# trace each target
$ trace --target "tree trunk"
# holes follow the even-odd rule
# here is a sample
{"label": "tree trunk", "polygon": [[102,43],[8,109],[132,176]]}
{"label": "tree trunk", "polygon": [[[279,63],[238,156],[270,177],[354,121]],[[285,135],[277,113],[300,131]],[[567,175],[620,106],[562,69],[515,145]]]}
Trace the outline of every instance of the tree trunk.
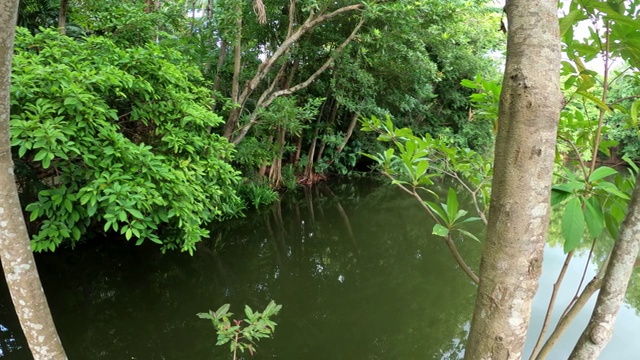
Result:
{"label": "tree trunk", "polygon": [[636,182],[636,187],[630,203],[627,216],[621,227],[618,237],[610,257],[609,263],[597,301],[589,323],[577,343],[569,359],[578,360],[597,359],[605,345],[610,341],[618,311],[623,300],[629,283],[640,248],[640,182]]}
{"label": "tree trunk", "polygon": [[18,5],[18,0],[1,0],[0,5],[0,39],[0,257],[6,280],[17,315],[34,359],[38,360],[67,359],[56,330],[39,277],[30,244],[30,240],[23,217],[14,176],[9,137],[10,83],[11,65]]}
{"label": "tree trunk", "polygon": [[[316,26],[337,16],[344,13],[360,10],[365,7],[361,4],[356,4],[340,8],[330,13],[316,15],[312,13],[295,31],[291,32],[293,28],[290,23],[290,28],[288,36],[273,53],[259,65],[252,79],[247,82],[242,91],[236,99],[232,93],[232,99],[239,107],[232,110],[228,118],[223,131],[225,137],[235,144],[238,144],[257,120],[257,116],[251,116],[249,121],[232,140],[231,136],[233,133],[240,116],[249,97],[258,86],[281,57],[288,53],[291,48],[303,35],[312,30]],[[258,103],[263,108],[267,107],[275,98],[285,95],[289,95],[308,86],[327,69],[333,65],[334,57],[348,45],[355,37],[365,20],[363,15],[354,28],[352,32],[337,48],[333,50],[329,57],[318,70],[311,75],[307,80],[292,87],[274,92],[271,89],[261,95]],[[290,17],[290,22],[294,19]],[[234,80],[233,85],[237,85]]]}
{"label": "tree trunk", "polygon": [[231,100],[234,106],[230,113],[229,118],[225,125],[223,132],[224,137],[230,140],[241,112],[241,106],[239,103],[239,87],[242,56],[242,9],[239,2],[236,8],[238,18],[236,21],[236,30],[234,48],[234,68],[232,82]]}
{"label": "tree trunk", "polygon": [[218,94],[220,87],[220,79],[222,70],[226,56],[227,49],[228,45],[224,40],[221,40],[221,43],[218,56],[218,60],[216,66],[216,71],[213,84],[214,100],[215,101],[214,106],[217,106],[218,98]]}
{"label": "tree trunk", "polygon": [[334,163],[339,157],[339,156],[348,143],[352,135],[356,125],[357,125],[357,122],[359,115],[358,113],[354,113],[352,116],[351,120],[346,133],[342,142],[337,149],[336,152],[333,157],[329,164],[330,165]]}
{"label": "tree trunk", "polygon": [[154,4],[153,0],[146,0],[145,3],[145,11],[146,13],[150,13],[152,12],[154,8]]}
{"label": "tree trunk", "polygon": [[269,177],[271,184],[274,188],[279,188],[282,184],[283,181],[282,176],[282,159],[284,151],[285,139],[286,131],[283,127],[279,127],[276,129],[277,133],[277,154],[274,156],[272,164],[270,169],[270,173]]}
{"label": "tree trunk", "polygon": [[66,32],[66,21],[68,9],[68,0],[61,0],[60,3],[58,21],[58,27],[60,34],[65,34]]}
{"label": "tree trunk", "polygon": [[493,183],[487,232],[480,269],[480,280],[474,314],[465,355],[465,359],[521,359],[530,317],[531,303],[537,290],[549,220],[550,196],[558,119],[562,103],[562,96],[559,89],[559,77],[561,53],[556,0],[509,0],[505,8],[509,21],[506,66],[500,103],[499,120],[500,124],[496,142]]}

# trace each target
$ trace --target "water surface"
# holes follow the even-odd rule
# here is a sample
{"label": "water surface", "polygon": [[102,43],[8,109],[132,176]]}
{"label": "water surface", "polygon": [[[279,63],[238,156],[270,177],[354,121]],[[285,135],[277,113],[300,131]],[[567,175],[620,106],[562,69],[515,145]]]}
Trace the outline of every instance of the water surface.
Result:
{"label": "water surface", "polygon": [[[253,359],[457,359],[462,357],[473,308],[475,287],[456,266],[442,240],[430,234],[434,223],[413,199],[384,181],[366,180],[331,183],[286,196],[281,202],[261,211],[249,212],[246,218],[232,220],[217,226],[213,238],[205,242],[193,257],[177,253],[163,255],[153,246],[136,247],[120,240],[93,240],[73,250],[63,249],[54,254],[40,254],[37,258],[42,279],[58,329],[70,359],[230,359],[227,347],[215,347],[215,332],[210,322],[196,318],[196,314],[230,302],[234,313],[243,314],[244,303],[261,310],[272,299],[283,305],[274,339],[262,340]],[[618,323],[618,330],[602,359],[633,359],[640,351],[634,332],[640,329],[640,319],[633,308],[626,307]],[[0,317],[1,357],[30,359],[6,291],[1,289]],[[563,259],[561,250],[549,247],[546,252],[541,291],[534,305],[533,328],[539,327],[549,290]],[[565,359],[588,317],[587,312],[561,343],[552,359]],[[461,252],[476,269],[481,246],[472,240],[459,241]],[[483,228],[472,223],[468,229],[482,237]],[[571,272],[568,281],[578,283],[580,273]],[[560,302],[568,300],[574,289],[560,295]],[[444,194],[446,187],[441,186],[437,190]]]}

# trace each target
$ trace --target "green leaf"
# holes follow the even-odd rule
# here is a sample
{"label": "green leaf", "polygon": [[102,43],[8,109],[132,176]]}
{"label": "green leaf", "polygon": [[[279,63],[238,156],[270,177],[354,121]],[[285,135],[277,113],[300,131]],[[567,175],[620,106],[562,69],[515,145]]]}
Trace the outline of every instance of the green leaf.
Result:
{"label": "green leaf", "polygon": [[604,178],[619,173],[615,169],[605,166],[601,166],[593,171],[589,177],[589,182],[592,183],[596,181]]}
{"label": "green leaf", "polygon": [[426,206],[430,209],[444,221],[447,222],[447,214],[445,210],[444,210],[442,206],[432,202],[424,202]]}
{"label": "green leaf", "polygon": [[572,198],[567,204],[562,219],[562,233],[565,240],[564,247],[565,254],[579,246],[581,240],[584,233],[584,217],[581,206],[580,200],[577,198]]}
{"label": "green leaf", "polygon": [[481,241],[473,234],[465,230],[459,229],[456,230],[458,231],[464,235],[480,243]]}
{"label": "green leaf", "polygon": [[631,122],[632,126],[636,126],[638,122],[638,110],[640,106],[640,98],[632,103],[629,114],[631,119]]}
{"label": "green leaf", "polygon": [[79,241],[81,236],[81,231],[77,227],[73,227],[72,229],[72,233],[74,240]]}
{"label": "green leaf", "polygon": [[565,16],[559,20],[560,26],[560,37],[563,37],[568,30],[580,20],[583,18],[581,9],[576,8],[572,10]]}
{"label": "green leaf", "polygon": [[608,212],[607,211],[604,215],[605,224],[608,232],[612,239],[617,239],[619,228],[621,223],[615,216]]}
{"label": "green leaf", "polygon": [[425,160],[421,160],[423,161],[419,161],[416,166],[416,178],[419,179],[424,175],[429,167],[429,162]]}
{"label": "green leaf", "polygon": [[625,200],[629,200],[630,199],[628,195],[618,189],[616,185],[612,183],[603,181],[603,182],[598,183],[598,184],[595,188],[601,189],[610,194]]}
{"label": "green leaf", "polygon": [[46,157],[42,159],[42,166],[44,169],[48,169],[49,168],[51,163],[51,159],[47,156]]}
{"label": "green leaf", "polygon": [[553,186],[553,190],[558,190],[570,193],[573,193],[580,190],[584,189],[585,185],[583,182],[577,181],[570,181],[570,182]]}
{"label": "green leaf", "polygon": [[230,309],[230,304],[224,304],[219,308],[218,308],[214,313],[217,318],[220,318],[226,316],[230,316],[234,315],[232,313],[228,313],[229,307]]}
{"label": "green leaf", "polygon": [[456,220],[456,216],[458,212],[458,207],[459,205],[456,192],[451,188],[448,189],[447,204],[447,213],[448,217],[447,222],[448,224],[452,224]]}
{"label": "green leaf", "polygon": [[73,207],[72,202],[68,199],[70,198],[65,198],[63,202],[63,205],[65,209],[69,212],[72,212]]}
{"label": "green leaf", "polygon": [[469,217],[459,222],[459,224],[467,223],[469,222],[473,222],[481,220],[481,218],[477,217]]}
{"label": "green leaf", "polygon": [[442,237],[447,237],[449,234],[449,229],[439,224],[435,224],[433,228],[432,234]]}
{"label": "green leaf", "polygon": [[214,316],[210,313],[197,313],[196,316],[202,319],[205,319],[214,320]]}
{"label": "green leaf", "polygon": [[136,218],[139,219],[144,219],[144,216],[139,210],[131,208],[128,208],[127,211]]}
{"label": "green leaf", "polygon": [[48,151],[44,149],[42,149],[38,151],[34,157],[33,161],[40,161],[44,159],[45,159],[48,154]]}
{"label": "green leaf", "polygon": [[601,205],[595,197],[592,197],[584,201],[585,207],[584,217],[590,234],[593,238],[597,238],[601,234],[605,227],[604,215],[602,211]]}
{"label": "green leaf", "polygon": [[588,92],[584,91],[576,91],[575,95],[576,94],[579,95],[586,99],[590,101],[597,106],[602,110],[607,111],[611,111],[611,108],[598,97]]}
{"label": "green leaf", "polygon": [[245,305],[245,314],[249,320],[253,320],[254,313],[253,312],[251,308],[247,305]]}
{"label": "green leaf", "polygon": [[551,197],[551,206],[555,206],[561,203],[565,200],[573,195],[573,193],[558,189],[556,187],[552,188]]}

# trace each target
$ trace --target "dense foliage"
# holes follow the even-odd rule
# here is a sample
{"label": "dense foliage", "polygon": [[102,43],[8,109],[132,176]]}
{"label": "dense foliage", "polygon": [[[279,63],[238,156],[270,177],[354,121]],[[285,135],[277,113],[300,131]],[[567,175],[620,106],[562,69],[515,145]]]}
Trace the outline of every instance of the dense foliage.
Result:
{"label": "dense foliage", "polygon": [[[499,48],[504,35],[498,31],[501,9],[486,6],[487,1],[395,1],[391,3],[255,1],[252,7],[243,2],[221,1],[174,2],[108,1],[95,3],[28,0],[21,7],[18,21],[30,31],[20,30],[16,47],[12,94],[12,135],[19,179],[36,250],[53,250],[67,240],[72,245],[94,230],[161,244],[163,249],[193,250],[196,243],[208,234],[207,223],[238,214],[247,205],[258,207],[278,199],[272,188],[295,188],[298,183],[313,183],[332,173],[349,174],[356,169],[367,170],[360,153],[380,150],[375,138],[357,126],[361,118],[377,115],[431,134],[457,146],[469,146],[484,151],[491,148],[491,121],[471,121],[468,97],[475,90],[461,85],[460,81],[480,73],[492,79],[497,71],[489,54]],[[52,30],[61,20],[66,25],[57,32]],[[59,19],[60,10],[66,10],[66,19]]]}
{"label": "dense foliage", "polygon": [[223,120],[211,111],[211,94],[203,85],[199,71],[188,64],[180,54],[166,47],[150,43],[142,47],[121,48],[105,37],[88,37],[80,42],[48,29],[34,36],[21,29],[17,37],[13,76],[11,134],[18,161],[17,173],[30,216],[36,230],[31,244],[35,250],[53,250],[66,240],[79,241],[87,231],[98,226],[104,231],[114,230],[139,243],[148,240],[162,244],[163,249],[193,250],[196,242],[208,234],[206,223],[238,213],[242,205],[235,192],[239,175],[229,164],[234,149],[226,140],[209,131]]}

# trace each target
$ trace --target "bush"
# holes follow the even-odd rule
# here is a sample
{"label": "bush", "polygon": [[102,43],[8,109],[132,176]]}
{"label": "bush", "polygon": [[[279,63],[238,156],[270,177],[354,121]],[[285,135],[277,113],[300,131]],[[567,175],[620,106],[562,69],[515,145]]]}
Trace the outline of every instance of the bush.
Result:
{"label": "bush", "polygon": [[11,135],[15,153],[18,157],[19,181],[25,197],[35,188],[38,198],[25,199],[31,220],[37,227],[31,243],[35,251],[52,250],[67,240],[74,244],[90,229],[98,225],[103,231],[115,231],[140,244],[147,239],[162,245],[162,250],[179,249],[191,252],[200,239],[208,235],[205,225],[210,221],[232,215],[243,206],[235,191],[239,178],[238,174],[228,163],[232,158],[233,146],[209,130],[223,122],[222,118],[211,112],[211,97],[197,69],[187,66],[181,54],[157,44],[125,49],[102,37],[91,37],[78,41],[60,35],[51,29],[33,36],[23,29],[18,29],[12,81]]}

